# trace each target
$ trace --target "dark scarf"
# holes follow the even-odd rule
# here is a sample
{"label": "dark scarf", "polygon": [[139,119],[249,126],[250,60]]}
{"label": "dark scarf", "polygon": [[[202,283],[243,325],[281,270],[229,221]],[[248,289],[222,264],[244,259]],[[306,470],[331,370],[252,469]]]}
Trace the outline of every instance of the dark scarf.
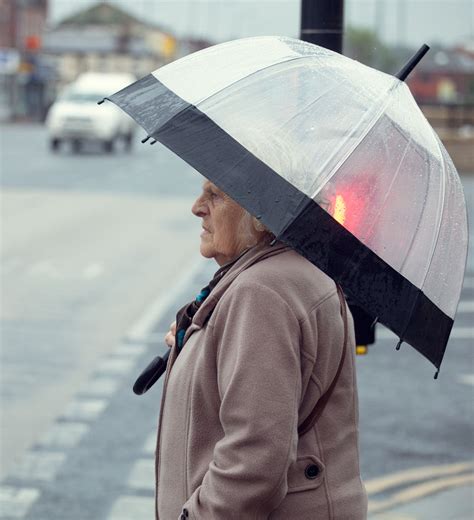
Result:
{"label": "dark scarf", "polygon": [[[234,259],[220,268],[206,287],[204,287],[194,300],[182,307],[178,312],[176,318],[176,335],[177,355],[183,347],[184,338],[187,330],[192,322],[193,317],[199,308],[217,284],[237,261],[240,258],[250,249],[248,248]],[[170,350],[168,350],[163,357],[157,355],[142,372],[134,383],[133,390],[137,395],[141,395],[150,389],[165,371],[168,361]]]}
{"label": "dark scarf", "polygon": [[183,343],[186,332],[191,323],[194,316],[204,301],[209,295],[214,288],[229,270],[250,248],[246,248],[242,253],[232,260],[218,269],[209,284],[203,288],[194,300],[185,305],[177,312],[176,319],[176,335],[177,353],[179,354],[183,347]]}
{"label": "dark scarf", "polygon": [[[251,248],[247,248],[238,255],[238,256],[228,263],[220,267],[208,285],[202,289],[195,299],[181,308],[176,315],[176,336],[177,356],[182,349],[186,332],[191,323],[194,316],[203,302],[209,295],[218,283],[238,260]],[[162,356],[156,356],[146,368],[142,372],[137,379],[133,387],[133,391],[138,395],[145,393],[161,376],[165,372],[171,348]],[[276,242],[274,240],[271,245]]]}

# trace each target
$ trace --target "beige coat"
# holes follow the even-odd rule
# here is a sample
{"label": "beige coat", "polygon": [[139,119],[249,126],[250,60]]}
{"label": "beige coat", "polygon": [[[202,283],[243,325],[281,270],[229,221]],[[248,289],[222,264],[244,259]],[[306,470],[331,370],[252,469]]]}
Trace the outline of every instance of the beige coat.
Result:
{"label": "beige coat", "polygon": [[356,383],[353,325],[350,315],[349,340],[339,380],[322,414],[313,428],[299,439],[297,429],[330,385],[337,371],[343,351],[343,323],[335,283],[303,257],[282,244],[255,246],[241,257],[218,284],[196,313],[184,339],[184,347],[177,358],[175,348],[171,350],[163,391],[156,457],[157,501],[156,518],[160,520],[192,519],[197,520],[364,520],[367,514],[367,496],[360,477],[358,438],[358,401]]}

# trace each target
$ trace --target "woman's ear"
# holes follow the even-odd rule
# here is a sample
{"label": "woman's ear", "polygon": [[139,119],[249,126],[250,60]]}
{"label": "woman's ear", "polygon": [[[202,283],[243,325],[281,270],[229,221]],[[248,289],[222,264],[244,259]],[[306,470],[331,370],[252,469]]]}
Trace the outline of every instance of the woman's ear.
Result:
{"label": "woman's ear", "polygon": [[257,219],[254,217],[252,217],[252,223],[254,228],[257,232],[261,232],[266,230],[265,226]]}

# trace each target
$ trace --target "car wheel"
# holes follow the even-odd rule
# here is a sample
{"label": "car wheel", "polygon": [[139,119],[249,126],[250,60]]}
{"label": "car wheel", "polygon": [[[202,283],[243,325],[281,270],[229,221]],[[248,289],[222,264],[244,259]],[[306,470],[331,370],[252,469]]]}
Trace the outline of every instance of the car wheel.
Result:
{"label": "car wheel", "polygon": [[78,153],[81,151],[82,147],[82,142],[79,140],[73,140],[72,143],[72,150],[74,153]]}
{"label": "car wheel", "polygon": [[133,139],[133,135],[132,134],[128,134],[124,137],[125,149],[128,152],[130,152],[132,148]]}
{"label": "car wheel", "polygon": [[59,150],[61,142],[60,139],[56,138],[52,138],[50,141],[50,148],[53,152],[57,152]]}
{"label": "car wheel", "polygon": [[112,140],[108,140],[103,142],[103,150],[107,153],[112,153],[114,150],[114,141]]}

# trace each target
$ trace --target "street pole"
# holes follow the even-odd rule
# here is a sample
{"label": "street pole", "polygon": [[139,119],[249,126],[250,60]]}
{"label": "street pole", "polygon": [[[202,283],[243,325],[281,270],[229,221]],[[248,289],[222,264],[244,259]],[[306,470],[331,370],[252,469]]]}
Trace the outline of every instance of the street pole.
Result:
{"label": "street pole", "polygon": [[[304,41],[318,45],[342,54],[343,44],[343,28],[344,0],[302,0],[301,7],[301,24],[300,39]],[[367,353],[367,345],[374,343],[375,340],[374,317],[369,315],[361,308],[348,299],[348,304],[352,313],[354,321],[357,351],[358,355]]]}
{"label": "street pole", "polygon": [[301,7],[301,26],[300,39],[326,48],[342,54],[343,38],[343,22],[344,0],[302,0]]}

